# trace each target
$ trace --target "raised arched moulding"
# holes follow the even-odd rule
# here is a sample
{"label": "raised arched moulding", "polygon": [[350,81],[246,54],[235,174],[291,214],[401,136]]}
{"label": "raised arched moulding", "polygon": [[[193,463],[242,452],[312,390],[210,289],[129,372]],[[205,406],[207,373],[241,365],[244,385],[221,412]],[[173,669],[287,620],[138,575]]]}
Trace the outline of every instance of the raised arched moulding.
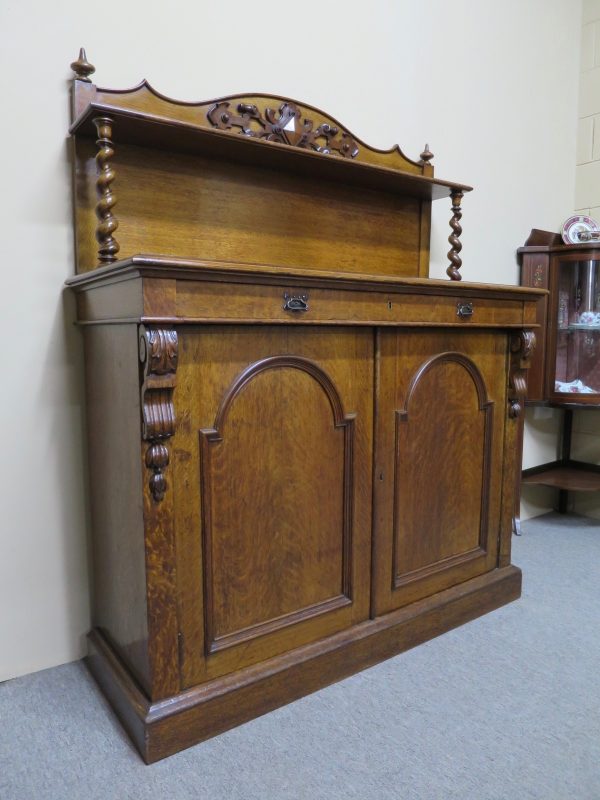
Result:
{"label": "raised arched moulding", "polygon": [[[199,430],[201,458],[200,466],[205,608],[206,652],[213,653],[287,627],[352,603],[352,538],[355,413],[345,414],[341,397],[332,379],[316,362],[302,356],[280,355],[263,358],[251,364],[237,376],[226,392],[217,412],[213,428]],[[214,584],[220,570],[215,553],[214,520],[222,519],[223,507],[223,475],[238,476],[239,482],[260,487],[259,494],[267,490],[263,478],[254,484],[249,472],[269,471],[266,462],[254,470],[250,463],[238,460],[240,454],[247,453],[252,463],[256,464],[254,450],[240,445],[247,433],[268,429],[274,424],[279,442],[298,441],[299,430],[304,430],[309,440],[318,434],[317,419],[308,427],[296,426],[303,411],[301,394],[286,395],[292,401],[282,405],[274,398],[271,413],[265,413],[264,406],[251,403],[247,408],[259,416],[244,415],[248,424],[244,426],[229,423],[229,418],[236,403],[244,403],[243,394],[274,369],[283,372],[308,376],[311,380],[311,391],[324,394],[332,413],[326,424],[327,436],[332,437],[337,430],[341,435],[329,444],[336,450],[341,447],[340,472],[341,528],[330,532],[333,542],[341,532],[342,542],[339,582],[329,586],[331,594],[302,607],[229,630],[222,630],[223,620],[216,624]],[[261,522],[261,537],[280,530],[285,523],[282,519],[286,506],[273,503],[269,521]],[[310,479],[302,483],[304,493],[295,511],[304,518],[303,507],[314,502]],[[258,521],[245,511],[241,528],[255,529]],[[243,510],[254,504],[244,500],[245,492],[240,489],[238,501]],[[236,603],[236,587],[231,586],[227,602]],[[312,449],[304,440],[302,447]],[[276,492],[272,501],[279,499]],[[282,550],[282,562],[286,560]]]}
{"label": "raised arched moulding", "polygon": [[[230,135],[242,135],[313,150],[337,157],[345,157],[355,161],[419,175],[433,176],[433,167],[430,162],[432,155],[426,146],[428,158],[416,161],[405,156],[397,144],[385,151],[368,145],[330,115],[311,105],[276,95],[255,93],[231,95],[206,101],[192,102],[175,100],[160,93],[145,80],[133,88],[123,90],[98,87],[76,77],[73,89],[73,131],[79,118],[90,104],[108,113],[115,109],[142,114],[168,122],[183,123],[206,129],[219,130]],[[271,131],[273,125],[282,131]]]}
{"label": "raised arched moulding", "polygon": [[[394,499],[395,516],[392,560],[394,589],[398,589],[420,579],[428,578],[445,569],[476,561],[486,555],[491,481],[494,402],[489,398],[485,380],[477,364],[465,354],[447,350],[427,359],[414,372],[408,384],[402,410],[396,410],[395,444]],[[405,552],[402,558],[398,545],[400,537],[408,534],[403,543],[417,542],[421,535],[421,524],[415,525],[407,496],[418,496],[417,484],[426,476],[435,485],[436,468],[438,479],[451,481],[456,491],[456,505],[439,524],[471,531],[469,540],[463,540],[463,547],[436,559],[426,557],[419,563],[411,562],[411,555]],[[423,385],[429,380],[435,380],[436,372],[449,365],[459,368],[452,377],[442,380],[448,394],[444,403],[434,401],[429,409],[425,400],[439,397],[439,393]],[[467,473],[478,462],[482,480],[468,490]],[[429,436],[422,434],[424,414],[432,425]],[[477,413],[472,407],[476,400]]]}
{"label": "raised arched moulding", "polygon": [[490,405],[484,380],[476,364],[467,356],[459,352],[447,351],[439,354],[425,361],[415,372],[411,378],[406,393],[403,409],[397,413],[403,418],[408,416],[409,406],[413,395],[424,375],[436,367],[448,363],[454,363],[462,366],[472,379],[477,393],[479,410],[484,410]]}

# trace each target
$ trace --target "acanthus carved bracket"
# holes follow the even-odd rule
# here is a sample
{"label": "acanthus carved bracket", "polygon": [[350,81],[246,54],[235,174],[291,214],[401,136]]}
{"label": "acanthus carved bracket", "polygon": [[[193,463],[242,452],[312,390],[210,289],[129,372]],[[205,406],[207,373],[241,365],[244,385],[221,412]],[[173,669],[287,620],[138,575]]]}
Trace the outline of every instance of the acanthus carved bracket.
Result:
{"label": "acanthus carved bracket", "polygon": [[230,102],[224,101],[214,104],[207,113],[208,120],[215,127],[221,130],[228,130],[234,127],[241,127],[241,133],[246,136],[308,149],[327,154],[337,154],[346,158],[355,158],[359,152],[358,144],[350,134],[337,126],[324,122],[316,126],[312,119],[303,118],[300,111],[294,102],[283,102],[277,111],[268,107],[262,113],[255,104],[238,103],[236,113],[230,110]]}
{"label": "acanthus carved bracket", "polygon": [[167,486],[165,470],[169,463],[169,451],[165,443],[175,432],[175,414],[173,400],[173,394],[176,383],[176,372],[178,360],[178,339],[176,330],[140,326],[139,343],[140,362],[142,362],[143,376],[141,388],[142,436],[144,440],[150,442],[145,458],[147,468],[153,471],[148,484],[155,502],[160,502],[164,497]]}
{"label": "acanthus carved bracket", "polygon": [[515,419],[519,417],[523,410],[527,389],[527,372],[536,341],[534,332],[525,330],[511,336],[510,353],[511,359],[509,375],[508,397],[509,407],[509,417]]}

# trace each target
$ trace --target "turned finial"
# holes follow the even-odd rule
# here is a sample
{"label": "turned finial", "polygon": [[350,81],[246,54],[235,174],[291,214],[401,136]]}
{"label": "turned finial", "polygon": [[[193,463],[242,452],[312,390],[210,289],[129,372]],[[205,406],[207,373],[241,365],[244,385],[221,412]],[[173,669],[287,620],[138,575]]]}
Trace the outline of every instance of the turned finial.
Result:
{"label": "turned finial", "polygon": [[420,155],[421,163],[428,164],[435,155],[429,150],[429,144],[426,144],[423,151]]}
{"label": "turned finial", "polygon": [[87,59],[86,53],[84,48],[80,48],[78,60],[72,62],[70,66],[75,74],[74,79],[87,82],[91,82],[89,76],[95,72],[95,68]]}

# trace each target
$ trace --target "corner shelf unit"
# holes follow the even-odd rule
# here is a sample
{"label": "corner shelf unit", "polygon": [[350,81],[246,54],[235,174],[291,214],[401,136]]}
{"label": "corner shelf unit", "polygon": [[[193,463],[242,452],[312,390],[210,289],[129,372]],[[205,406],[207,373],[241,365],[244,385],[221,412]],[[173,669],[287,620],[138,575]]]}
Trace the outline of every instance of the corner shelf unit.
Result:
{"label": "corner shelf unit", "polygon": [[558,508],[559,513],[566,513],[568,509],[568,493],[572,491],[579,492],[600,492],[600,465],[596,465],[571,459],[571,444],[573,413],[575,409],[594,409],[589,405],[578,405],[572,404],[557,406],[563,410],[561,456],[559,460],[523,470],[522,475],[522,483],[528,485],[542,485],[559,489]]}
{"label": "corner shelf unit", "polygon": [[533,229],[525,245],[518,250],[521,272],[521,286],[549,289],[549,296],[538,303],[537,320],[540,325],[537,350],[532,359],[526,404],[551,406],[562,410],[561,457],[557,460],[522,471],[522,484],[544,485],[558,489],[558,509],[561,514],[567,512],[569,492],[600,492],[600,466],[571,459],[573,416],[576,410],[598,410],[600,406],[600,246],[597,242],[565,246],[559,234]]}

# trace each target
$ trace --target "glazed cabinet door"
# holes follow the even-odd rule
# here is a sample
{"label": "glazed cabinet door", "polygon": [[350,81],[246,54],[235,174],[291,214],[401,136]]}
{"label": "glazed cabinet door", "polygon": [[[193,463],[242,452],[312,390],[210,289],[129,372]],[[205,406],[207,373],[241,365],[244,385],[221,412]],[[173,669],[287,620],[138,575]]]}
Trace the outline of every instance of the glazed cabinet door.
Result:
{"label": "glazed cabinet door", "polygon": [[375,616],[429,596],[494,568],[497,563],[501,505],[503,442],[506,411],[506,379],[507,337],[502,332],[401,330],[384,329],[379,334],[377,360],[378,393],[374,495],[374,566],[373,609]]}
{"label": "glazed cabinet door", "polygon": [[373,408],[373,330],[287,326],[192,326],[181,329],[175,405],[181,408],[173,451],[173,471],[179,601],[181,685],[189,686],[223,675],[317,640],[368,618],[370,602],[371,483]]}

